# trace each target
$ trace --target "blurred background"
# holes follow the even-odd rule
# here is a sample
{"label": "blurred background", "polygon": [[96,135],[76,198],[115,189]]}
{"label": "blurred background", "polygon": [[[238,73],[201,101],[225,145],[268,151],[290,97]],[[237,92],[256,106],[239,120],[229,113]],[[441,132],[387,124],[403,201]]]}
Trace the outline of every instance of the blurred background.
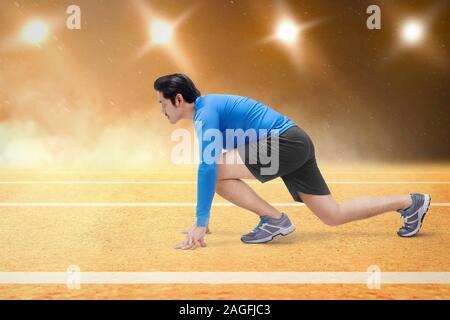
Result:
{"label": "blurred background", "polygon": [[[171,149],[176,144],[169,138],[175,128],[193,129],[192,123],[186,120],[172,127],[161,112],[152,83],[159,76],[175,72],[186,73],[196,84],[202,94],[217,93],[238,94],[258,100],[285,114],[308,132],[314,141],[319,162],[332,164],[365,163],[444,162],[450,160],[449,133],[449,107],[450,84],[449,67],[450,9],[448,1],[365,1],[175,0],[142,1],[136,0],[77,0],[73,1],[29,0],[1,0],[0,5],[0,166],[68,168],[80,167],[123,168],[155,168],[170,164]],[[81,8],[81,30],[70,30],[66,27],[67,7],[74,4]],[[381,10],[381,30],[369,30],[366,25],[368,5],[378,5]]]}

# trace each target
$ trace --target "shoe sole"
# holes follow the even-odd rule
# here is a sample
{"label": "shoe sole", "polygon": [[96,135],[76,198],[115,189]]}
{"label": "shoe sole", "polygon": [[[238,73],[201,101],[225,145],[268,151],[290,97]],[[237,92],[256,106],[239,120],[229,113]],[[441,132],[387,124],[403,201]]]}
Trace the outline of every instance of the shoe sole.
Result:
{"label": "shoe sole", "polygon": [[406,234],[397,234],[401,237],[406,237],[404,238],[412,237],[416,235],[417,235],[420,230],[423,223],[425,217],[429,209],[431,202],[431,197],[429,194],[425,194],[424,197],[424,203],[419,210],[419,213],[420,221],[417,226],[416,229]]}
{"label": "shoe sole", "polygon": [[276,233],[271,235],[268,237],[252,241],[245,241],[241,239],[242,242],[248,244],[257,244],[266,243],[271,241],[276,237],[280,235],[285,236],[286,236],[295,231],[296,229],[297,228],[293,225],[292,225],[287,228],[280,230]]}

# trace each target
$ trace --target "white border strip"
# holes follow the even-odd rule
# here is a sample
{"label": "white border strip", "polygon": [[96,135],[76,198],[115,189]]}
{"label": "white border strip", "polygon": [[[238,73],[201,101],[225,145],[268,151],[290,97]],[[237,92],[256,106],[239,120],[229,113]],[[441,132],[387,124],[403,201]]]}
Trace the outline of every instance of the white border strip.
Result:
{"label": "white border strip", "polygon": [[361,272],[73,272],[0,272],[0,284],[121,284],[368,284],[373,283],[396,284],[450,284],[450,272],[381,272],[377,273]]}
{"label": "white border strip", "polygon": [[[70,184],[77,185],[158,185],[197,184],[197,181],[126,181],[87,181],[76,180],[72,181],[68,180],[58,181],[51,181],[46,180],[42,181],[0,181],[0,185],[72,185]],[[411,181],[405,180],[407,181],[327,181],[327,184],[390,184],[450,184],[450,181]],[[252,184],[262,184],[258,181],[252,180],[243,180],[247,183]],[[285,184],[281,181],[271,181],[264,184]]]}
{"label": "white border strip", "polygon": [[[79,202],[26,202],[22,203],[18,202],[4,202],[0,203],[0,207],[194,207],[198,204],[195,202],[123,202],[103,202]],[[288,202],[275,202],[269,203],[273,206],[286,207],[291,207],[304,206],[304,203]],[[237,205],[227,202],[212,203],[212,207],[232,207]],[[441,207],[445,207],[450,206],[450,203],[431,203],[430,206]]]}

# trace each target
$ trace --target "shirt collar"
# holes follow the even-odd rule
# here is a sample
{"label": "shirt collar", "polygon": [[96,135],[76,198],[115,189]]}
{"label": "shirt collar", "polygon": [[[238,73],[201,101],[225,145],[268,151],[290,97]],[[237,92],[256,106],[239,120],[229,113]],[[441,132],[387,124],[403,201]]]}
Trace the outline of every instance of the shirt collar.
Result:
{"label": "shirt collar", "polygon": [[195,101],[194,104],[194,109],[197,110],[200,106],[200,100],[201,96],[198,96]]}

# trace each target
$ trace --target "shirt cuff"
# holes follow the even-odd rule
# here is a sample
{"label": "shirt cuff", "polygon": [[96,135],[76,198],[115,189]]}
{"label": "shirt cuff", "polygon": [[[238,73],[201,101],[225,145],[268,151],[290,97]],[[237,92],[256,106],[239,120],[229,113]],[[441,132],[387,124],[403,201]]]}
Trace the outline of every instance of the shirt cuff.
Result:
{"label": "shirt cuff", "polygon": [[196,221],[197,226],[201,227],[205,227],[207,226],[209,221],[209,217],[197,217],[197,223]]}

